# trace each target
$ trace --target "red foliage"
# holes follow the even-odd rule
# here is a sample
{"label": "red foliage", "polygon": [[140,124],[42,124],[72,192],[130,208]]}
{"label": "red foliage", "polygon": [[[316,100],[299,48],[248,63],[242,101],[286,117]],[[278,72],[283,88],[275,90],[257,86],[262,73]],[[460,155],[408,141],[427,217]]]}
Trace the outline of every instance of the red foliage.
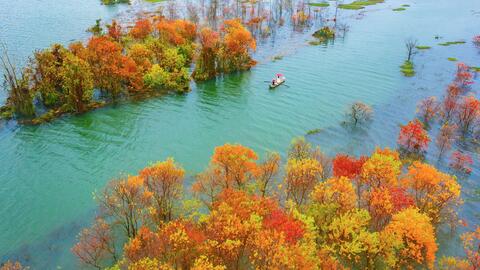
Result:
{"label": "red foliage", "polygon": [[473,42],[476,46],[480,46],[480,35],[478,35],[473,38]]}
{"label": "red foliage", "polygon": [[297,241],[303,237],[304,233],[303,223],[300,221],[294,219],[290,216],[280,209],[276,209],[266,216],[264,220],[263,219],[263,224],[265,228],[271,229],[285,233],[286,241],[294,245]]}
{"label": "red foliage", "polygon": [[394,207],[394,211],[395,213],[414,205],[414,200],[406,191],[406,189],[399,187],[393,187],[389,189],[391,197],[392,202]]}
{"label": "red foliage", "polygon": [[472,82],[473,75],[470,73],[469,68],[466,64],[462,63],[458,63],[457,66],[457,71],[455,81],[460,87],[465,87],[469,85],[473,84],[473,80]]}
{"label": "red foliage", "polygon": [[109,36],[113,39],[117,41],[119,41],[121,37],[122,33],[122,31],[121,27],[117,22],[116,20],[113,20],[111,25],[109,25],[107,26],[108,36]]}
{"label": "red foliage", "polygon": [[416,152],[425,151],[428,147],[430,140],[428,134],[424,128],[422,123],[418,119],[414,119],[416,120],[410,121],[407,125],[401,126],[400,133],[398,139],[398,144],[406,150],[410,152]]}
{"label": "red foliage", "polygon": [[363,165],[367,159],[367,157],[363,156],[358,159],[347,155],[341,154],[337,154],[333,161],[333,175],[336,177],[341,177],[343,176],[352,179],[356,178],[360,173]]}
{"label": "red foliage", "polygon": [[461,130],[465,134],[471,130],[478,120],[480,115],[480,101],[473,96],[464,97],[462,102],[458,104],[457,111],[457,117],[458,125]]}
{"label": "red foliage", "polygon": [[130,35],[135,38],[138,39],[143,39],[150,35],[153,30],[153,28],[151,22],[147,19],[141,19],[136,22],[134,27],[130,30]]}
{"label": "red foliage", "polygon": [[183,45],[188,41],[192,41],[196,36],[196,25],[188,21],[182,20],[161,20],[156,27],[161,37],[165,38],[169,42],[175,45]]}
{"label": "red foliage", "polygon": [[464,154],[459,151],[454,151],[451,156],[450,167],[455,170],[461,172],[468,174],[470,174],[472,170],[469,166],[473,165],[473,160],[471,156],[467,154]]}
{"label": "red foliage", "polygon": [[436,99],[437,98],[432,96],[427,98],[423,100],[419,103],[417,108],[418,112],[421,116],[423,119],[425,123],[427,123],[434,119],[437,114],[438,113],[440,108]]}

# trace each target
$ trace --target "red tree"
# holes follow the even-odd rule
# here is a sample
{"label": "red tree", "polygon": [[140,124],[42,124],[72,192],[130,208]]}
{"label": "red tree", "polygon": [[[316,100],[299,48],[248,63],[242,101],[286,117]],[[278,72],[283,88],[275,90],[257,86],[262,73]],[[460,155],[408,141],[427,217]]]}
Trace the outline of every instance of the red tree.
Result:
{"label": "red tree", "polygon": [[459,104],[457,108],[457,122],[459,127],[463,134],[466,134],[473,129],[474,126],[479,119],[480,113],[480,101],[473,96],[468,96],[463,98],[463,99]]}
{"label": "red tree", "polygon": [[470,73],[469,68],[468,66],[463,63],[458,63],[457,67],[457,71],[455,81],[460,87],[464,88],[468,86],[469,85],[473,84],[472,77],[473,79],[473,75]]}
{"label": "red tree", "polygon": [[134,38],[139,39],[143,39],[150,35],[153,30],[153,29],[152,25],[148,19],[141,19],[136,22],[134,26],[130,31],[130,35]]}
{"label": "red tree", "polygon": [[418,119],[414,119],[416,120],[411,121],[407,124],[401,127],[400,133],[398,139],[398,144],[405,150],[412,153],[418,153],[427,149],[430,141],[428,134],[424,128],[422,123]]}
{"label": "red tree", "polygon": [[470,166],[473,165],[473,160],[471,156],[467,154],[464,154],[459,151],[454,151],[451,156],[450,167],[455,170],[463,173],[470,174],[472,170]]}
{"label": "red tree", "polygon": [[363,156],[358,159],[347,155],[341,154],[337,154],[333,161],[333,173],[334,177],[341,177],[343,176],[352,179],[356,178],[360,173],[363,165],[367,158]]}

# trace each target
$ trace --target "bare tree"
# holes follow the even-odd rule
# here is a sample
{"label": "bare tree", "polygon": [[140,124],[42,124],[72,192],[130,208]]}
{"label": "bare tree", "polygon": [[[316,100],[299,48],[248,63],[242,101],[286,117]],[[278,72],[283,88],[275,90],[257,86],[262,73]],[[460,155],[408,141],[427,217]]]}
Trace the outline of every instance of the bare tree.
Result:
{"label": "bare tree", "polygon": [[355,126],[359,123],[368,121],[371,119],[373,112],[372,108],[368,105],[364,103],[360,102],[354,102],[348,109],[347,113],[347,117]]}
{"label": "bare tree", "polygon": [[418,40],[410,38],[405,41],[405,45],[407,49],[407,61],[409,61],[410,62],[413,56],[413,55],[417,53],[416,48]]}
{"label": "bare tree", "polygon": [[3,72],[4,81],[4,85],[8,92],[7,106],[8,105],[14,106],[13,107],[14,112],[24,116],[33,116],[35,112],[33,104],[33,99],[29,87],[29,79],[28,70],[18,70],[9,57],[7,48],[5,44],[1,44],[0,63],[0,68]]}

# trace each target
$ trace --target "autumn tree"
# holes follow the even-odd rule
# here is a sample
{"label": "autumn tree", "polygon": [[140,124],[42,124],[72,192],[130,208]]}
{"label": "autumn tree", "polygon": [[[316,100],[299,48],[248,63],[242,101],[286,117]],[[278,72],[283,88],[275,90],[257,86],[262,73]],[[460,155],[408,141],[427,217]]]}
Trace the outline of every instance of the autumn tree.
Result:
{"label": "autumn tree", "polygon": [[318,161],[314,159],[289,159],[286,166],[286,172],[284,182],[285,182],[286,200],[292,199],[298,206],[306,203],[308,196],[320,179],[320,175],[322,171],[322,167]]}
{"label": "autumn tree", "polygon": [[195,69],[192,76],[195,80],[203,80],[210,79],[216,76],[217,72],[218,50],[219,52],[220,38],[219,33],[209,28],[204,28],[199,32],[200,53],[196,61],[195,65]]}
{"label": "autumn tree", "polygon": [[472,131],[472,130],[478,123],[479,118],[480,114],[480,101],[476,98],[471,95],[470,96],[464,97],[462,101],[458,104],[456,116],[457,116],[457,123],[459,128],[462,132],[463,135],[465,135]]}
{"label": "autumn tree", "polygon": [[372,218],[371,222],[372,226],[376,231],[381,230],[384,226],[390,222],[392,215],[404,209],[409,207],[414,206],[414,201],[412,197],[408,194],[404,188],[398,187],[381,187],[379,188],[373,188],[370,192],[366,194],[367,208]]}
{"label": "autumn tree", "polygon": [[272,182],[274,181],[274,177],[277,175],[280,165],[280,154],[273,152],[267,154],[265,161],[258,165],[255,173],[255,177],[258,187],[260,195],[264,197],[268,195],[271,188]]}
{"label": "autumn tree", "polygon": [[199,174],[195,177],[195,181],[192,186],[192,190],[195,195],[210,209],[212,208],[213,204],[217,199],[218,195],[220,194],[223,189],[223,181],[218,176],[218,169],[209,166],[205,171]]}
{"label": "autumn tree", "polygon": [[102,270],[106,265],[105,262],[112,259],[116,262],[116,254],[114,241],[111,228],[103,219],[97,219],[91,227],[82,230],[78,237],[78,241],[71,250],[76,255],[82,263]]}
{"label": "autumn tree", "polygon": [[466,64],[462,63],[458,63],[457,66],[457,71],[455,81],[456,84],[462,88],[465,88],[470,85],[473,84],[472,77],[473,79],[473,75],[470,73],[469,68]]}
{"label": "autumn tree", "polygon": [[428,147],[430,140],[428,134],[423,125],[418,119],[413,119],[415,120],[409,122],[405,125],[401,126],[399,136],[397,141],[403,151],[405,151],[408,153],[419,154],[425,151]]}
{"label": "autumn tree", "polygon": [[461,237],[461,238],[463,242],[464,249],[466,256],[466,258],[471,268],[468,269],[480,269],[480,228],[478,225],[474,231],[464,233]]}
{"label": "autumn tree", "polygon": [[148,19],[140,19],[135,22],[135,24],[129,33],[133,38],[138,39],[144,39],[152,33],[153,29],[153,27],[151,23]]}
{"label": "autumn tree", "polygon": [[436,225],[447,222],[452,223],[456,223],[456,209],[461,203],[460,192],[461,194],[461,187],[457,182],[455,177],[441,172],[431,165],[419,162],[414,162],[408,169],[407,173],[402,180],[402,184],[408,191],[414,199],[416,207],[422,212],[430,217],[432,224]]}
{"label": "autumn tree", "polygon": [[239,70],[248,70],[257,63],[250,57],[249,51],[254,51],[256,48],[256,41],[252,35],[241,23],[239,19],[233,19],[231,20],[225,20],[222,28],[224,36],[221,49],[220,56],[219,71],[226,73]]}
{"label": "autumn tree", "polygon": [[433,96],[424,99],[419,103],[417,107],[417,111],[423,121],[426,125],[432,120],[436,117],[440,109],[440,107],[436,99],[437,98]]}
{"label": "autumn tree", "polygon": [[105,189],[100,193],[95,195],[99,203],[101,211],[106,220],[110,221],[115,225],[119,225],[123,230],[127,238],[135,237],[141,225],[152,197],[152,193],[145,190],[144,182],[142,177],[134,176],[130,176],[125,179],[114,180],[110,181]]}
{"label": "autumn tree", "polygon": [[455,141],[456,137],[456,133],[457,127],[454,125],[450,124],[446,121],[441,127],[436,139],[436,143],[439,150],[440,155],[441,155],[446,151],[450,150],[453,142]]}
{"label": "autumn tree", "polygon": [[432,269],[434,268],[435,254],[438,248],[435,238],[435,232],[428,216],[422,213],[416,208],[408,208],[392,216],[392,220],[381,233],[381,238],[394,238],[384,244],[396,254],[397,261],[393,266],[397,268],[413,268],[418,267]]}
{"label": "autumn tree", "polygon": [[109,37],[118,42],[119,42],[122,36],[122,28],[120,24],[115,20],[112,20],[111,24],[107,25],[107,33]]}
{"label": "autumn tree", "polygon": [[384,150],[377,149],[363,164],[360,176],[360,180],[362,184],[367,186],[371,188],[390,187],[394,187],[398,186],[398,177],[401,171],[401,162],[398,153],[394,151],[390,151],[388,148]]}
{"label": "autumn tree", "polygon": [[214,153],[211,159],[211,165],[217,168],[218,177],[222,178],[222,182],[221,184],[223,188],[235,188],[242,189],[245,185],[245,184],[251,180],[257,168],[257,164],[255,162],[258,158],[257,154],[250,148],[237,144],[227,144],[215,148]]}
{"label": "autumn tree", "polygon": [[334,204],[337,208],[340,213],[344,213],[351,210],[355,208],[357,204],[357,196],[356,191],[354,187],[349,179],[345,177],[340,177],[336,178],[331,178],[323,182],[318,183],[315,187],[310,196],[313,203],[324,204]]}
{"label": "autumn tree", "polygon": [[412,59],[413,55],[414,55],[417,53],[416,48],[418,41],[413,39],[409,39],[405,41],[405,46],[407,50],[407,60],[409,63]]}
{"label": "autumn tree", "polygon": [[351,105],[348,108],[347,114],[348,122],[350,122],[355,126],[360,123],[366,122],[370,120],[372,117],[373,112],[372,108],[368,105],[364,103],[360,102],[356,102]]}
{"label": "autumn tree", "polygon": [[471,156],[467,154],[463,154],[463,153],[459,151],[454,151],[456,152],[453,152],[450,158],[450,162],[449,166],[455,171],[466,174],[470,174],[472,170],[470,166],[473,165],[473,160]]}
{"label": "autumn tree", "polygon": [[66,96],[68,106],[74,111],[80,113],[85,112],[87,108],[86,108],[93,99],[93,74],[91,73],[89,65],[83,60],[72,54],[71,54],[64,59],[60,72],[62,79],[61,85]]}
{"label": "autumn tree", "polygon": [[346,177],[355,183],[357,195],[358,199],[361,195],[361,187],[362,183],[360,181],[360,176],[363,165],[368,158],[364,156],[357,159],[353,157],[343,154],[337,154],[333,160],[333,173],[334,177]]}
{"label": "autumn tree", "polygon": [[147,190],[152,193],[153,205],[155,209],[154,219],[157,223],[166,222],[172,220],[175,201],[180,200],[183,187],[184,171],[179,165],[175,163],[173,159],[170,158],[165,161],[157,163],[141,170],[139,174],[143,179],[144,184]]}

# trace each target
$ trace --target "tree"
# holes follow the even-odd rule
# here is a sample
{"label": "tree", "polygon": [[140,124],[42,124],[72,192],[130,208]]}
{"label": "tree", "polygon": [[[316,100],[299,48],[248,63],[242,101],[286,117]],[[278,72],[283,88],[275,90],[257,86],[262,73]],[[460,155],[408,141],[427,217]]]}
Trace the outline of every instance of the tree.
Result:
{"label": "tree", "polygon": [[414,39],[408,39],[405,41],[405,45],[407,50],[407,61],[410,62],[414,54],[415,55],[417,53],[416,48],[418,41]]}
{"label": "tree", "polygon": [[310,144],[306,141],[304,137],[298,137],[293,139],[288,150],[288,158],[291,159],[306,159],[313,158],[313,155],[314,151],[312,148],[311,144]]}
{"label": "tree", "polygon": [[457,66],[457,72],[456,74],[455,83],[463,89],[472,84],[473,84],[472,77],[473,79],[473,75],[470,73],[469,68],[466,64],[462,63],[458,63]]}
{"label": "tree", "polygon": [[456,133],[457,127],[446,122],[441,127],[436,139],[436,143],[439,150],[440,155],[441,155],[446,151],[450,150],[453,142],[455,141],[456,137]]}
{"label": "tree", "polygon": [[397,152],[391,152],[387,149],[382,151],[382,150],[377,149],[363,165],[360,176],[361,178],[360,180],[363,185],[367,185],[367,187],[373,188],[388,187],[386,188],[398,186],[398,176],[400,175],[401,163]]}
{"label": "tree", "polygon": [[3,264],[0,266],[0,270],[27,270],[31,269],[29,267],[25,267],[20,264],[22,263],[16,262],[7,261],[7,262]]}
{"label": "tree", "polygon": [[432,224],[436,225],[447,222],[456,223],[456,209],[461,203],[461,187],[457,182],[455,177],[441,172],[431,165],[419,162],[415,162],[408,168],[408,172],[402,180],[402,186],[405,187],[414,199],[416,207],[422,212],[430,217]]}
{"label": "tree", "polygon": [[235,188],[242,189],[247,182],[251,179],[257,169],[257,166],[255,162],[258,158],[256,153],[251,149],[238,144],[227,144],[215,148],[214,153],[211,159],[211,164],[217,168],[219,176],[223,179],[223,188]]}
{"label": "tree", "polygon": [[183,182],[185,171],[178,165],[175,162],[171,157],[165,161],[157,163],[149,167],[142,169],[139,174],[143,179],[144,184],[148,191],[152,193],[153,204],[155,209],[154,219],[158,224],[172,220],[173,214],[174,202],[180,199],[183,187]]}
{"label": "tree", "polygon": [[473,160],[471,156],[467,154],[463,154],[463,153],[459,151],[456,151],[452,153],[449,166],[454,170],[458,172],[466,174],[470,174],[472,170],[470,166],[473,165]]}
{"label": "tree", "polygon": [[312,202],[320,204],[334,204],[337,206],[340,213],[344,213],[351,210],[355,208],[357,204],[357,195],[354,187],[349,179],[345,177],[340,177],[336,178],[331,178],[324,182],[318,183],[315,187],[311,194],[311,198]]}
{"label": "tree", "polygon": [[134,26],[130,31],[129,33],[133,38],[138,39],[144,39],[151,34],[153,30],[153,26],[152,25],[148,19],[141,19],[136,21]]}
{"label": "tree", "polygon": [[217,65],[219,48],[220,42],[220,38],[219,33],[209,28],[202,28],[199,34],[199,40],[201,48],[200,51],[200,55],[199,55],[195,65],[195,69],[192,76],[195,80],[205,80],[210,79],[216,76],[217,72]]}
{"label": "tree", "polygon": [[427,132],[424,128],[422,123],[417,119],[413,119],[415,120],[409,122],[405,125],[401,126],[401,127],[398,139],[398,143],[405,152],[410,153],[418,154],[427,150],[430,139]]}
{"label": "tree", "polygon": [[239,70],[247,70],[256,64],[249,54],[250,50],[254,51],[256,48],[256,41],[252,35],[241,23],[239,19],[224,20],[223,30],[224,36],[220,55],[220,59],[219,71],[227,73]]}
{"label": "tree", "polygon": [[89,65],[83,60],[72,54],[71,54],[65,58],[62,66],[60,72],[62,79],[62,88],[66,95],[67,103],[72,110],[78,113],[85,112],[87,107],[93,98],[93,74],[91,73]]}
{"label": "tree", "polygon": [[116,262],[116,254],[114,240],[112,234],[112,230],[108,224],[102,219],[97,219],[91,227],[82,230],[78,237],[78,243],[72,248],[72,252],[79,258],[82,263],[102,270],[105,266],[103,263],[107,260],[113,258]]}
{"label": "tree", "polygon": [[479,119],[480,113],[480,101],[476,98],[471,95],[470,96],[464,97],[462,101],[458,104],[457,111],[457,121],[459,129],[461,130],[463,135],[465,135],[471,131],[477,123]]}
{"label": "tree", "polygon": [[372,116],[373,111],[372,108],[364,103],[360,102],[356,102],[351,105],[350,105],[348,109],[347,116],[350,122],[354,124],[355,126],[359,123],[366,122],[370,120]]}
{"label": "tree", "polygon": [[255,174],[256,181],[258,185],[259,191],[262,197],[266,197],[268,195],[270,188],[269,186],[272,184],[273,178],[277,175],[280,165],[280,154],[272,152],[268,154],[264,162],[257,166],[257,170]]}
{"label": "tree", "polygon": [[152,193],[145,190],[143,178],[136,176],[130,176],[125,179],[114,180],[110,181],[105,189],[101,193],[96,195],[98,201],[103,215],[114,224],[121,226],[127,238],[135,237],[142,223],[151,199]]}
{"label": "tree", "polygon": [[420,102],[417,107],[417,111],[423,120],[425,124],[431,123],[429,122],[434,119],[440,110],[440,107],[436,99],[437,98],[433,96],[425,99],[421,101]]}
{"label": "tree", "polygon": [[471,267],[471,269],[479,269],[480,267],[480,226],[477,226],[475,230],[471,232],[464,233],[461,237],[466,255],[467,260]]}
{"label": "tree", "polygon": [[16,67],[12,62],[8,55],[6,47],[2,43],[2,53],[0,56],[0,60],[1,66],[3,73],[4,80],[8,93],[7,104],[9,103],[13,106],[13,110],[17,115],[29,117],[34,116],[35,112],[33,104],[33,97],[29,87],[29,75],[27,70],[18,71]]}
{"label": "tree", "polygon": [[385,188],[385,187],[372,189],[367,195],[367,204],[368,210],[372,218],[372,227],[377,231],[382,229],[390,222],[392,215],[400,211],[409,207],[414,206],[414,201],[412,197],[408,194],[404,188],[396,187]]}
{"label": "tree", "polygon": [[116,20],[112,20],[112,23],[109,25],[107,25],[107,32],[109,37],[118,42],[119,42],[122,36],[122,29],[120,24],[118,24]]}
{"label": "tree", "polygon": [[217,170],[210,165],[205,171],[199,174],[195,178],[196,180],[192,186],[192,190],[195,195],[199,197],[202,202],[210,209],[212,208],[213,204],[217,199],[218,195],[220,194],[223,189],[222,179],[219,179]]}
{"label": "tree", "polygon": [[396,253],[397,263],[395,263],[395,267],[401,268],[418,267],[433,269],[435,260],[435,254],[438,248],[435,239],[435,232],[428,216],[420,212],[415,208],[408,208],[392,216],[392,220],[385,228],[382,232],[381,238],[389,236],[393,236],[395,241],[385,243]]}
{"label": "tree", "polygon": [[310,193],[313,189],[316,184],[320,179],[320,175],[322,171],[322,168],[318,161],[314,159],[289,159],[287,163],[285,179],[284,180],[286,188],[286,196],[287,200],[291,199],[298,205],[305,204]]}

